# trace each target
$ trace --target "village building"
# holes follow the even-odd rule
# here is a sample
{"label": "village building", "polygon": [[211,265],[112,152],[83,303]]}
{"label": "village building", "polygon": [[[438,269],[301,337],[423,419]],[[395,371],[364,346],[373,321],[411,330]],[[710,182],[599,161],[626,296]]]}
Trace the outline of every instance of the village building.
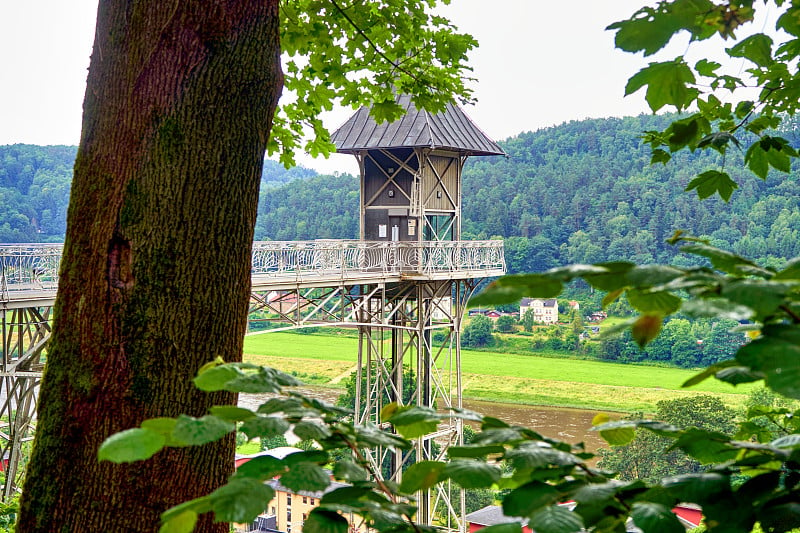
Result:
{"label": "village building", "polygon": [[532,310],[535,323],[556,324],[559,318],[558,304],[556,298],[547,299],[527,298],[523,298],[520,303],[520,316],[523,320],[528,310]]}
{"label": "village building", "polygon": [[[277,477],[267,482],[274,491],[274,497],[265,505],[265,510],[251,524],[239,524],[234,528],[238,532],[298,533],[302,531],[304,523],[311,511],[320,504],[321,497],[332,491],[349,485],[331,480],[331,484],[324,490],[315,492],[303,491],[294,491],[282,485]],[[290,454],[303,451],[293,447],[278,447],[254,455],[238,456],[235,463],[237,468],[251,459],[263,455],[268,455],[281,459]],[[343,513],[349,524],[348,533],[366,532],[366,528],[362,523],[361,517],[352,513]]]}

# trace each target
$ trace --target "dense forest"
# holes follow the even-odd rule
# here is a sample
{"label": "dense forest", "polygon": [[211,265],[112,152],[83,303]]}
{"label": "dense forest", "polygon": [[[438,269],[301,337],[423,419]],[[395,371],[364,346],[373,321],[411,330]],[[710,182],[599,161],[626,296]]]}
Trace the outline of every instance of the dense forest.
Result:
{"label": "dense forest", "polygon": [[[73,164],[78,147],[70,146],[41,146],[17,144],[0,146],[0,243],[63,242],[66,226],[66,213],[69,197]],[[275,189],[299,180],[316,176],[316,171],[298,166],[288,170],[275,161],[265,160],[261,183],[262,201]]]}
{"label": "dense forest", "polygon": [[[671,117],[642,115],[638,117],[581,120],[518,135],[501,142],[509,157],[471,158],[464,171],[463,226],[465,238],[505,238],[509,272],[535,271],[566,263],[626,259],[642,262],[685,262],[664,242],[677,228],[710,238],[712,243],[773,265],[800,254],[800,174],[774,175],[763,181],[738,169],[742,154],[729,154],[726,168],[741,185],[728,204],[717,198],[701,201],[683,189],[697,172],[723,164],[721,155],[680,153],[667,165],[650,166],[649,149],[641,143],[642,132],[662,128]],[[273,161],[266,161],[255,238],[259,240],[300,240],[320,238],[356,238],[358,234],[358,180],[351,175],[321,176],[306,168],[285,169]],[[62,240],[74,147],[0,146],[0,242],[30,242]],[[792,123],[782,134],[797,142]]]}

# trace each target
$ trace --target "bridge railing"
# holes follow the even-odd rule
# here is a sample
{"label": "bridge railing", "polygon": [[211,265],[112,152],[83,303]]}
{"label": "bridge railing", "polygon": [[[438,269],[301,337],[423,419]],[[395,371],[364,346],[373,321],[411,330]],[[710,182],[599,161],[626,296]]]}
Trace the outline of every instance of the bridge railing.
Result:
{"label": "bridge railing", "polygon": [[55,292],[57,290],[59,269],[63,246],[59,244],[9,244],[0,246],[0,299],[8,300],[11,294],[17,291]]}
{"label": "bridge railing", "polygon": [[252,267],[252,274],[281,277],[293,275],[301,279],[310,279],[314,277],[340,276],[350,278],[363,274],[415,274],[428,275],[459,272],[504,271],[505,265],[502,241],[439,241],[411,242],[384,242],[349,240],[316,240],[312,241],[263,241],[254,243]]}
{"label": "bridge railing", "polygon": [[[413,274],[428,275],[467,272],[497,272],[505,270],[503,241],[443,241],[407,242],[381,242],[350,240],[316,240],[312,241],[262,241],[253,243],[252,266],[253,275],[281,278],[292,276],[299,280],[320,278],[329,279],[357,277],[361,274]],[[59,244],[0,244],[0,300],[7,301],[17,291],[55,292],[58,284],[59,267],[63,246]]]}

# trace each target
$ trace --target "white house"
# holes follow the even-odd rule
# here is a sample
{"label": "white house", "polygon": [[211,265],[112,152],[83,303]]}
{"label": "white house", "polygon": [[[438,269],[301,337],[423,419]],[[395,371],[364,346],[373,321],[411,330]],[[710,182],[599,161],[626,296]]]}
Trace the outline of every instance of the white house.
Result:
{"label": "white house", "polygon": [[557,300],[553,298],[547,299],[523,298],[520,303],[520,317],[524,319],[526,313],[529,309],[533,311],[534,321],[538,323],[554,324],[558,322],[559,314]]}

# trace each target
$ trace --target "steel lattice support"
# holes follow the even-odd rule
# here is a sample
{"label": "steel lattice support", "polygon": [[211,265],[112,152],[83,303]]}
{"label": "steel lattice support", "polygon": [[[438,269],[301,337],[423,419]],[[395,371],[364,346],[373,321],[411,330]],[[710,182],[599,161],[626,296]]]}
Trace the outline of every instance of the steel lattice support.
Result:
{"label": "steel lattice support", "polygon": [[[460,340],[461,322],[467,300],[477,284],[477,280],[410,281],[386,287],[380,293],[384,298],[376,298],[369,287],[363,287],[364,294],[372,294],[369,304],[362,306],[362,314],[359,319],[359,352],[357,369],[355,417],[358,423],[372,422],[380,424],[379,415],[384,405],[394,402],[432,407],[442,411],[461,407]],[[423,460],[438,460],[446,456],[447,447],[463,443],[463,428],[461,419],[449,418],[441,423],[436,431],[417,440],[413,450],[405,453],[380,448],[366,451],[375,471],[387,478],[399,483],[403,470],[415,462]],[[434,517],[449,528],[460,531],[466,530],[463,518],[465,514],[463,492],[446,485],[442,485],[419,495],[418,523],[431,524]],[[435,331],[443,332],[444,340],[433,341]]]}
{"label": "steel lattice support", "polygon": [[50,307],[13,308],[2,312],[2,371],[0,375],[0,450],[4,480],[2,488],[2,497],[5,502],[20,488],[24,471],[24,449],[32,439],[38,391],[44,362],[44,349],[51,330],[49,318]]}

